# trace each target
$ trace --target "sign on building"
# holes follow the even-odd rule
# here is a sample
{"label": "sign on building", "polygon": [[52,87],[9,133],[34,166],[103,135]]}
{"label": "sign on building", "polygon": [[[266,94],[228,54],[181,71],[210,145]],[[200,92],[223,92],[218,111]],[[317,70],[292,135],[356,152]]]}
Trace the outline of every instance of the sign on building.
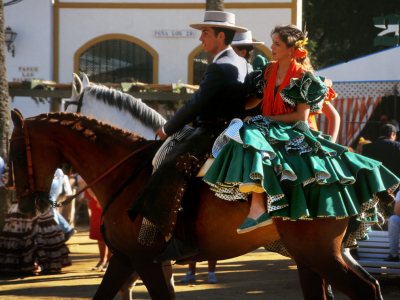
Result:
{"label": "sign on building", "polygon": [[[373,18],[374,23],[375,27],[386,29],[381,32],[378,35],[374,40],[374,46],[380,45],[387,46],[397,46],[399,43],[399,30],[400,16],[395,14],[391,14],[384,17],[377,17]],[[385,25],[387,20],[387,26]]]}
{"label": "sign on building", "polygon": [[195,31],[193,30],[153,30],[153,37],[160,38],[195,38]]}

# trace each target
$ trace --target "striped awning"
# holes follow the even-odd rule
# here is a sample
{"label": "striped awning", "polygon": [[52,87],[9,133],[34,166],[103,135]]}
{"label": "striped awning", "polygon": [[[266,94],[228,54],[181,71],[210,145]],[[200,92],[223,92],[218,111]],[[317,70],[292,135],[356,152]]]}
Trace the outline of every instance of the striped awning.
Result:
{"label": "striped awning", "polygon": [[[382,97],[389,96],[394,94],[395,89],[400,90],[400,81],[393,81],[391,82],[334,82],[332,87],[339,96],[332,103],[341,116],[341,124],[337,142],[343,145],[350,146],[359,136],[361,132],[372,115]],[[319,130],[325,133],[328,133],[329,121],[322,113],[315,119]]]}

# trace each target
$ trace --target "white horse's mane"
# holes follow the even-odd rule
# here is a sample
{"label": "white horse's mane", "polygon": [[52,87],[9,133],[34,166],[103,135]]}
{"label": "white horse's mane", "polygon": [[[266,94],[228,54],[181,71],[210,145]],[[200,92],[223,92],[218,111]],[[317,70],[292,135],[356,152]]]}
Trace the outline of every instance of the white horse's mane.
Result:
{"label": "white horse's mane", "polygon": [[114,107],[121,111],[124,111],[128,113],[134,118],[141,121],[143,125],[156,131],[160,126],[164,125],[166,121],[161,115],[151,108],[142,102],[141,99],[136,98],[128,94],[100,85],[96,85],[92,84],[86,87],[85,87],[82,94],[86,93],[94,97],[97,101],[101,101],[109,106]]}
{"label": "white horse's mane", "polygon": [[[155,133],[166,121],[160,114],[142,102],[142,100],[108,87],[89,83],[89,79],[84,74],[84,79],[82,83],[77,75],[73,73],[72,96],[71,101],[76,103],[76,101],[82,103],[80,112],[81,114],[101,121],[142,136],[148,139],[155,139]],[[69,105],[67,112],[77,113],[77,105]]]}

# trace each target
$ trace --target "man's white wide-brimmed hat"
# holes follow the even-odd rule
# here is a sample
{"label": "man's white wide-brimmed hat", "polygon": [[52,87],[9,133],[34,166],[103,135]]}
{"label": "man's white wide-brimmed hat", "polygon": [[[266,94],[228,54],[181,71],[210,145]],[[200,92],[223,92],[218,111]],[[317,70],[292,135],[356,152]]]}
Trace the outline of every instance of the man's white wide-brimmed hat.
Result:
{"label": "man's white wide-brimmed hat", "polygon": [[229,29],[233,30],[237,33],[243,33],[247,31],[247,29],[242,27],[235,26],[235,16],[233,13],[218,11],[206,11],[204,16],[204,20],[203,23],[190,24],[189,26],[195,29],[202,30],[202,28],[207,27],[216,27]]}
{"label": "man's white wide-brimmed hat", "polygon": [[263,42],[253,42],[251,31],[246,31],[248,32],[240,33],[236,33],[231,44],[233,46],[240,46],[257,45],[261,45],[265,43]]}

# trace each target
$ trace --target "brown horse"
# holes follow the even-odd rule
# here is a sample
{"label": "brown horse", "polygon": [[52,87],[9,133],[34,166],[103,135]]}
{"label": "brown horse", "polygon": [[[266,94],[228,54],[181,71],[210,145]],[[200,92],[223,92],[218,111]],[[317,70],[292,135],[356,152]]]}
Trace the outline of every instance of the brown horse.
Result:
{"label": "brown horse", "polygon": [[[20,210],[31,215],[36,214],[37,208],[44,209],[48,204],[48,192],[55,169],[62,163],[70,163],[86,182],[92,182],[127,155],[148,145],[146,149],[137,153],[92,187],[103,208],[107,205],[108,201],[130,176],[151,157],[160,144],[120,130],[92,119],[72,114],[45,114],[24,120],[20,112],[12,111],[12,119],[15,126],[12,137],[11,151]],[[297,263],[303,292],[305,299],[325,299],[322,278],[352,299],[377,299],[377,290],[374,284],[358,275],[343,260],[340,251],[340,246],[348,224],[348,219],[338,220],[331,218],[300,222],[292,222],[274,219],[275,226],[267,226],[242,235],[236,234],[236,229],[248,215],[249,203],[228,202],[215,197],[208,187],[200,180],[196,180],[192,186],[193,201],[197,203],[196,233],[200,253],[192,259],[197,261],[226,259],[241,255],[256,249],[280,238]],[[153,299],[172,299],[164,278],[161,264],[153,263],[154,259],[163,249],[164,241],[160,232],[155,243],[151,247],[141,245],[137,239],[142,219],[131,222],[126,211],[151,175],[151,165],[147,164],[140,172],[138,176],[124,189],[109,207],[104,219],[106,230],[105,238],[115,254],[94,299],[112,299],[130,275],[135,271],[139,274]]]}

